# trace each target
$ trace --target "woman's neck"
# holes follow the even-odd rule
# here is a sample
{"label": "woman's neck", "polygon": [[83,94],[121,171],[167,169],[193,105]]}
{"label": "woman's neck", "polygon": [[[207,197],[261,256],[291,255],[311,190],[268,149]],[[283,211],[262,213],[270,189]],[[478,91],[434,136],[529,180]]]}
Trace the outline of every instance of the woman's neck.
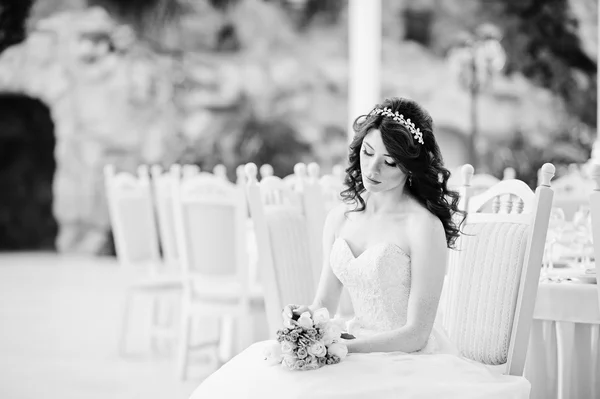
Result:
{"label": "woman's neck", "polygon": [[405,206],[406,206],[409,200],[409,194],[405,191],[403,187],[398,187],[400,188],[378,193],[367,193],[364,199],[367,205],[366,208],[366,212],[372,214],[381,214],[394,213]]}

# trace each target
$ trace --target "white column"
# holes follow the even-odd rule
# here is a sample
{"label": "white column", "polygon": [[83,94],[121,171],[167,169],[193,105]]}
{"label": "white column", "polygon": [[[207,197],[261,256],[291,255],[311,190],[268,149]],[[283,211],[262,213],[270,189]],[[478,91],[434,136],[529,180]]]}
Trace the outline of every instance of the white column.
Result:
{"label": "white column", "polygon": [[[597,152],[600,151],[600,89],[600,85],[597,78],[597,121],[596,140],[594,145],[595,149],[595,154],[593,151],[592,156],[595,161],[600,162],[600,153]],[[600,1],[598,1],[597,28],[597,69],[600,62]]]}
{"label": "white column", "polygon": [[382,39],[381,6],[381,0],[349,0],[349,84],[348,115],[348,130],[349,140],[353,137],[352,123],[355,118],[370,111],[375,104],[381,102],[381,43]]}
{"label": "white column", "polygon": [[[591,156],[591,159],[595,162],[600,162],[600,99],[600,84],[597,80],[597,108],[596,139],[593,145]],[[600,1],[598,1],[598,6],[599,10],[597,17],[597,47],[597,67],[600,63]]]}

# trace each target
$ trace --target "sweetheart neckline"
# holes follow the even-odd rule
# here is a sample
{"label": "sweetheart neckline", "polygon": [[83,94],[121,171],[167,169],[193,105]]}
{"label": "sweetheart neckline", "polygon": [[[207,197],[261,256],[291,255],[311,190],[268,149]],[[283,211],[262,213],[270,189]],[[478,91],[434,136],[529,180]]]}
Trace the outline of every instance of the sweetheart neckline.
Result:
{"label": "sweetheart neckline", "polygon": [[345,239],[341,237],[337,237],[334,243],[338,241],[342,241],[348,252],[355,261],[360,258],[372,249],[381,246],[390,246],[395,249],[401,254],[406,257],[410,260],[411,258],[409,254],[398,245],[395,243],[387,241],[383,241],[370,246],[363,251],[360,255],[356,256],[354,254],[351,247]]}

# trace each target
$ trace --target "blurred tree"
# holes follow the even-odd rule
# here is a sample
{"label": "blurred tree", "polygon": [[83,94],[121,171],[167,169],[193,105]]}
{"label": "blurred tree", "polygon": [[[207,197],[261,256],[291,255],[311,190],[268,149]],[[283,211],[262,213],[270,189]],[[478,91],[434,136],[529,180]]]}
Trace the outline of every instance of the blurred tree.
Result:
{"label": "blurred tree", "polygon": [[487,0],[481,3],[480,12],[482,18],[491,20],[501,27],[504,32],[502,43],[508,54],[508,61],[505,71],[509,74],[514,71],[520,72],[536,83],[551,90],[563,99],[569,112],[591,127],[596,127],[596,110],[597,94],[596,90],[597,72],[596,61],[586,54],[579,36],[578,27],[579,22],[573,14],[569,0]]}
{"label": "blurred tree", "polygon": [[10,46],[19,43],[24,40],[26,33],[26,22],[33,4],[34,0],[3,0],[0,4],[0,53]]}
{"label": "blurred tree", "polygon": [[284,120],[262,120],[252,117],[246,123],[234,146],[236,165],[254,162],[259,166],[266,163],[270,164],[274,169],[275,175],[282,177],[293,173],[293,166],[311,153],[311,146],[301,138],[295,128]]}
{"label": "blurred tree", "polygon": [[183,3],[177,0],[87,0],[88,6],[101,6],[105,8],[114,15],[121,17],[131,23],[136,29],[143,30],[149,28],[151,23],[165,24],[170,21],[179,16],[184,9]]}

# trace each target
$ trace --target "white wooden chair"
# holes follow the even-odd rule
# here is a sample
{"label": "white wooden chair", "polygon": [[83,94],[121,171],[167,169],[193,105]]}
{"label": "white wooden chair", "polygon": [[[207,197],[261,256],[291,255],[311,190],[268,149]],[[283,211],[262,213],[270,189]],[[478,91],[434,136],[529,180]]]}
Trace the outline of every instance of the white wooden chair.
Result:
{"label": "white wooden chair", "polygon": [[[475,195],[480,194],[501,181],[501,180],[494,176],[489,174],[473,174],[470,183],[470,191],[471,195]],[[462,186],[463,182],[462,172],[464,167],[470,164],[466,164],[453,171],[448,182],[448,187],[454,190],[458,189]],[[502,180],[511,180],[516,178],[516,172],[514,168],[508,167],[503,170],[503,176]]]}
{"label": "white wooden chair", "polygon": [[179,271],[177,240],[174,222],[172,195],[172,173],[163,173],[162,167],[158,165],[152,165],[151,170],[152,181],[154,200],[158,222],[158,230],[161,246],[163,258],[166,263]]}
{"label": "white wooden chair", "polygon": [[202,348],[207,344],[192,346],[191,328],[193,317],[215,318],[223,321],[220,335],[218,361],[228,360],[236,351],[242,350],[250,343],[251,335],[246,332],[251,324],[252,312],[262,307],[262,293],[259,287],[254,286],[250,283],[246,250],[246,207],[244,195],[236,185],[212,174],[199,174],[185,180],[180,179],[179,167],[175,166],[171,171],[173,184],[172,193],[179,254],[184,284],[181,314],[181,336],[179,352],[179,367],[180,375],[184,380],[187,375],[190,350]]}
{"label": "white wooden chair", "polygon": [[[328,212],[343,201],[340,194],[344,189],[344,172],[341,165],[336,165],[333,169],[331,174],[322,175],[319,179],[319,185],[320,185],[324,203],[325,211]],[[311,172],[309,169],[309,176]]]}
{"label": "white wooden chair", "polygon": [[227,168],[222,164],[218,164],[214,166],[213,170],[213,174],[218,177],[226,181],[230,181],[229,180],[227,176]]}
{"label": "white wooden chair", "polygon": [[[311,162],[308,166],[308,186],[315,184],[319,193],[315,196],[321,200],[312,205],[313,212],[315,220],[312,224],[311,236],[318,237],[322,242],[323,231],[325,220],[328,212],[336,206],[342,203],[341,193],[344,188],[344,168],[340,165],[335,165],[332,169],[332,173],[324,175],[319,177],[320,171],[319,165]],[[352,302],[347,289],[344,287],[341,294],[337,314],[344,318],[350,318],[354,313]],[[314,264],[322,268],[322,248],[319,254],[319,258],[320,262]],[[320,270],[315,270],[316,277],[320,277]]]}
{"label": "white wooden chair", "polygon": [[594,183],[594,188],[590,198],[590,208],[592,224],[592,235],[594,248],[594,252],[596,275],[599,304],[600,302],[600,163],[594,163],[590,169],[590,175]]}
{"label": "white wooden chair", "polygon": [[294,165],[294,171],[293,173],[282,178],[283,182],[293,191],[302,191],[302,185],[307,176],[307,166],[303,163],[298,163]]}
{"label": "white wooden chair", "polygon": [[[177,240],[174,223],[172,196],[172,178],[173,172],[163,173],[163,168],[159,165],[153,165],[150,170],[151,171],[154,200],[158,221],[158,230],[163,258],[166,264],[179,270],[177,250]],[[197,165],[184,165],[180,166],[176,164],[170,168],[180,168],[183,180],[199,175],[211,175],[206,172],[201,172]],[[220,164],[214,167],[213,171],[213,175],[222,179],[228,182],[225,166]]]}
{"label": "white wooden chair", "polygon": [[202,172],[199,166],[194,164],[183,164],[181,168],[181,173],[184,179],[195,176],[196,175]]}
{"label": "white wooden chair", "polygon": [[304,208],[301,196],[289,188],[280,178],[272,176],[265,177],[258,183],[257,178],[257,166],[251,162],[245,166],[247,178],[247,197],[254,228],[258,250],[258,267],[264,293],[265,307],[270,336],[274,336],[276,331],[282,327],[281,310],[287,304],[309,304],[313,301],[316,289],[316,280],[312,264],[315,260],[311,247]]}
{"label": "white wooden chair", "polygon": [[274,171],[273,167],[269,164],[264,164],[260,167],[259,171],[261,180],[267,177],[271,177],[274,176]]}
{"label": "white wooden chair", "polygon": [[156,349],[156,341],[161,335],[175,337],[176,329],[169,325],[161,327],[159,323],[161,300],[178,293],[182,288],[180,273],[171,273],[160,258],[158,238],[148,168],[144,165],[139,167],[137,177],[128,173],[116,173],[114,165],[106,165],[104,169],[106,193],[110,218],[114,236],[118,261],[126,271],[126,278],[131,281],[126,295],[120,340],[120,352],[126,355],[128,334],[133,296],[140,293],[151,296],[152,304],[150,334],[153,350]]}
{"label": "white wooden chair", "polygon": [[[549,184],[555,170],[553,164],[544,164],[544,179],[534,194],[523,181],[511,180],[499,182],[484,193],[470,197],[468,187],[473,168],[468,165],[463,167],[466,178],[462,207],[469,212],[457,242],[457,248],[450,253],[443,309],[445,328],[463,356],[487,365],[498,367],[504,373],[512,375],[522,375],[526,356],[530,331],[553,195]],[[491,207],[490,214],[480,211]]]}

